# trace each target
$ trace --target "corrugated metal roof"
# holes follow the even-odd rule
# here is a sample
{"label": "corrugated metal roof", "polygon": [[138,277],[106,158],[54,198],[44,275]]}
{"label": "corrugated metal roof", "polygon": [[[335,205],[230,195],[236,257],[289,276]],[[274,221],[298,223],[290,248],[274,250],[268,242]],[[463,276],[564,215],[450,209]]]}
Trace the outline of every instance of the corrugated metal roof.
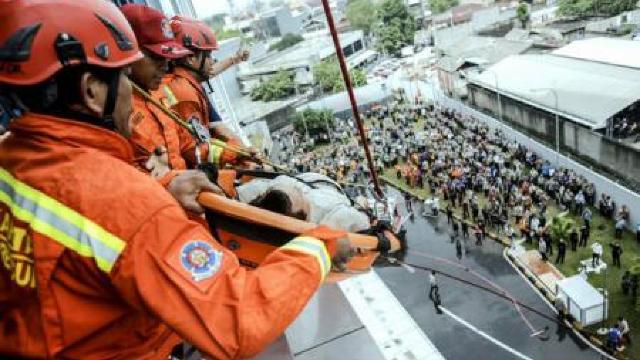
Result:
{"label": "corrugated metal roof", "polygon": [[490,63],[494,63],[508,56],[523,53],[532,46],[532,42],[506,40],[502,38],[487,37],[481,36],[470,36],[460,41],[452,44],[442,49],[443,53],[449,56],[463,60],[470,58],[481,58],[486,60]]}
{"label": "corrugated metal roof", "polygon": [[444,56],[439,59],[437,67],[449,72],[455,71],[461,66],[467,62],[476,63],[485,63],[492,64],[501,60],[510,55],[520,54],[529,49],[532,45],[528,42],[506,40],[501,38],[475,36],[471,36],[442,49]]}
{"label": "corrugated metal roof", "polygon": [[605,128],[607,119],[640,99],[640,70],[600,63],[550,55],[519,55],[509,57],[497,63],[481,74],[468,74],[470,82],[494,90],[497,76],[499,92],[548,111],[555,113],[555,100],[552,92],[536,91],[536,89],[554,89],[558,97],[558,111],[560,115],[594,129]]}
{"label": "corrugated metal roof", "polygon": [[[255,61],[255,66],[265,67],[287,63],[297,63],[303,61],[308,61],[315,56],[322,59],[332,55],[336,52],[330,33],[313,38],[307,39],[281,52],[274,52],[260,61]],[[355,42],[363,37],[363,32],[360,30],[338,34],[342,46],[344,47]]]}
{"label": "corrugated metal roof", "polygon": [[640,41],[636,41],[621,39],[600,37],[576,41],[557,50],[553,51],[554,55],[594,61],[640,69]]}
{"label": "corrugated metal roof", "polygon": [[[351,104],[346,91],[343,91],[303,105],[296,109],[298,111],[308,108],[317,109],[324,109],[328,108],[337,113],[351,109]],[[388,94],[391,91],[385,89],[383,83],[375,83],[359,87],[354,89],[355,96],[359,105],[363,105],[378,101],[382,101]]]}

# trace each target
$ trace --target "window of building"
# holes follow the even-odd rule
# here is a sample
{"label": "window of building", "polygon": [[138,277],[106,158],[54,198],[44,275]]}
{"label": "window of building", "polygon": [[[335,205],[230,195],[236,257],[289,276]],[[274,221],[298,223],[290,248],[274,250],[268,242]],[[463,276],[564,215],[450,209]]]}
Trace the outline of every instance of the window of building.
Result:
{"label": "window of building", "polygon": [[353,44],[354,52],[357,52],[363,49],[363,47],[362,40],[358,40]]}
{"label": "window of building", "polygon": [[353,48],[353,44],[352,44],[348,46],[344,48],[343,47],[343,52],[346,58],[350,56],[354,53]]}

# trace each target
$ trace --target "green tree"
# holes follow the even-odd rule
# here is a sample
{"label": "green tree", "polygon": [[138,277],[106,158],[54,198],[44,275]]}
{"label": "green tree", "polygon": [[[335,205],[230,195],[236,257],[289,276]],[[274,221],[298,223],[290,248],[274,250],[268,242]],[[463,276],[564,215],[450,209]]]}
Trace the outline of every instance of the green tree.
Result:
{"label": "green tree", "polygon": [[[323,109],[319,110],[307,108],[302,111],[295,113],[291,119],[293,125],[296,132],[300,134],[305,134],[307,128],[311,137],[318,134],[327,133],[327,126],[331,130],[334,126],[334,121],[333,112],[328,109]],[[306,130],[305,127],[305,122],[306,124]]]}
{"label": "green tree", "polygon": [[437,14],[441,13],[459,4],[459,0],[430,0],[429,3],[430,10],[434,13]]}
{"label": "green tree", "polygon": [[350,0],[347,5],[346,10],[346,17],[353,28],[363,30],[364,33],[368,35],[371,31],[373,26],[376,21],[376,7],[372,0]]}
{"label": "green tree", "polygon": [[597,15],[608,16],[613,16],[625,11],[629,11],[635,9],[637,2],[636,0],[558,0],[558,10],[561,15],[580,18],[584,17]]}
{"label": "green tree", "polygon": [[568,212],[564,212],[555,216],[552,221],[550,225],[550,230],[552,239],[558,241],[562,239],[568,240],[570,234],[576,226],[574,220],[570,218]]}
{"label": "green tree", "polygon": [[216,31],[218,31],[222,29],[224,25],[224,19],[227,14],[215,14],[204,20],[204,22]]}
{"label": "green tree", "polygon": [[529,11],[529,7],[526,3],[522,2],[518,5],[518,6],[516,10],[516,15],[518,19],[521,23],[523,29],[526,29],[530,16]]}
{"label": "green tree", "polygon": [[384,0],[380,5],[377,13],[379,21],[377,28],[375,32],[377,36],[377,45],[380,50],[387,53],[397,55],[402,47],[413,44],[416,27],[415,20],[406,7],[403,0]]}
{"label": "green tree", "polygon": [[216,37],[217,41],[221,41],[223,40],[242,36],[242,32],[239,30],[226,30],[222,29],[216,32]]}
{"label": "green tree", "polygon": [[274,44],[270,46],[269,50],[272,51],[272,50],[281,51],[288,48],[293,46],[303,41],[304,39],[301,35],[289,33],[286,33],[281,39],[281,40]]}
{"label": "green tree", "polygon": [[[313,75],[316,84],[320,86],[323,92],[330,93],[345,91],[345,86],[344,81],[338,62],[334,59],[330,60],[326,60],[319,63],[313,68]],[[359,87],[367,84],[366,75],[361,69],[352,69],[350,72],[352,83],[354,87]]]}
{"label": "green tree", "polygon": [[252,100],[270,101],[283,99],[294,94],[295,90],[295,86],[292,73],[285,71],[280,71],[275,75],[252,89],[250,95]]}

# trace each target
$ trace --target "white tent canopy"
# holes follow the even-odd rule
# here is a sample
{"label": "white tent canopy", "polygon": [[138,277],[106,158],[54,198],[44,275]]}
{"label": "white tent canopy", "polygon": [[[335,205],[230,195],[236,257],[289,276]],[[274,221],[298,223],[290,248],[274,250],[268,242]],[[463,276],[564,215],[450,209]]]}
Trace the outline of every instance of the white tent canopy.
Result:
{"label": "white tent canopy", "polygon": [[556,296],[563,301],[566,309],[574,318],[584,326],[590,325],[604,320],[606,316],[605,311],[604,296],[599,292],[580,275],[575,276],[563,279],[556,283]]}

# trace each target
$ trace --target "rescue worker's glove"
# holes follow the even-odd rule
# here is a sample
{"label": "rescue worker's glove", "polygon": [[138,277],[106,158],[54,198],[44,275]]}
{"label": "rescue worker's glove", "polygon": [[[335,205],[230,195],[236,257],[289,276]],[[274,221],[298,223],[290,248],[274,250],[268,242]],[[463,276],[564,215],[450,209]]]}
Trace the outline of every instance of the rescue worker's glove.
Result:
{"label": "rescue worker's glove", "polygon": [[332,260],[332,270],[341,272],[346,270],[346,265],[353,255],[353,252],[350,241],[347,236],[347,232],[334,230],[325,225],[321,225],[306,232],[301,235],[312,237],[317,239],[323,241]]}
{"label": "rescue worker's glove", "polygon": [[220,195],[225,195],[220,188],[211,182],[210,182],[205,173],[198,170],[187,170],[174,177],[169,184],[167,189],[183,208],[188,211],[198,214],[202,214],[204,211],[203,207],[198,203],[197,198],[201,192],[206,191],[213,192]]}

